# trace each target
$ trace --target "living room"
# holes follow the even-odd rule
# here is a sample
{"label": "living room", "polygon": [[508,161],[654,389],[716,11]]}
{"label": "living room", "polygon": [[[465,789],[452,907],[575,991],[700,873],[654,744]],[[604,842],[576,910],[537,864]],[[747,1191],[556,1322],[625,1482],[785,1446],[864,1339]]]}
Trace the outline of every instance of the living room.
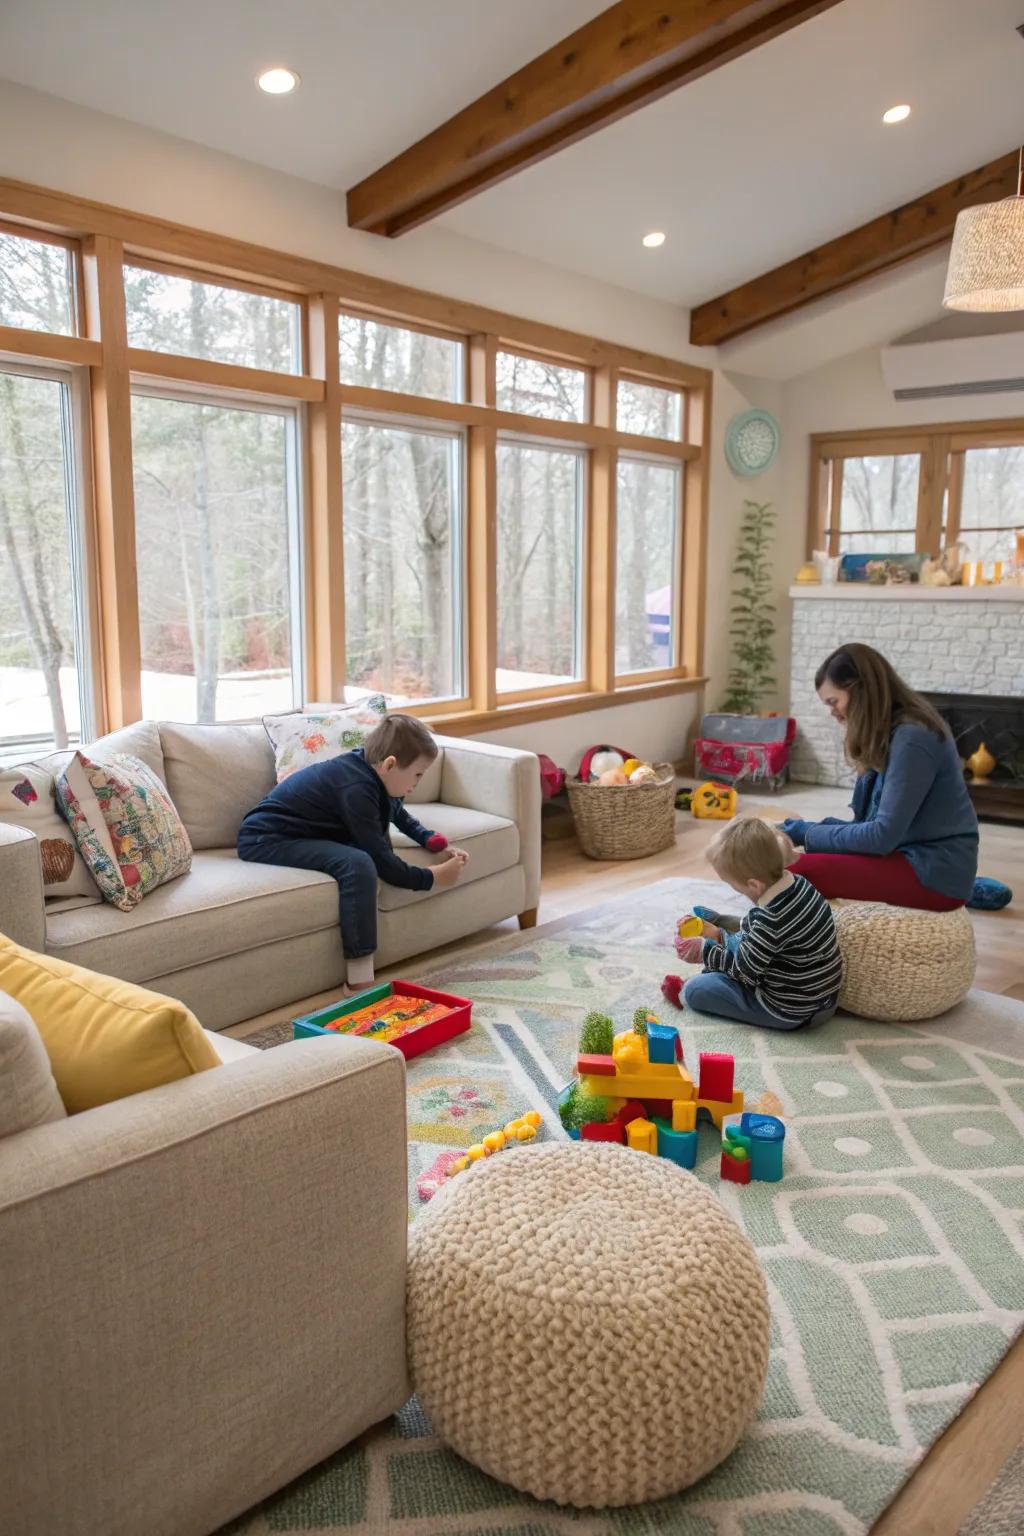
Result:
{"label": "living room", "polygon": [[[10,0],[0,16],[0,670],[0,1271],[6,1280],[3,1507],[15,1533],[501,1532],[992,1533],[1022,1529],[1024,990],[1019,894],[1024,838],[1024,255],[1019,142],[1024,16],[1009,0],[602,1],[383,0],[379,5]],[[726,986],[769,901],[799,890],[817,902],[844,976],[801,1008],[760,984],[730,1013]],[[431,1050],[343,1037],[349,1014],[397,982],[456,1000]],[[381,814],[372,838],[350,810],[306,853],[314,788]],[[775,1190],[747,1133],[724,1106],[784,1135],[785,1174]],[[642,1061],[677,1087],[616,1100],[607,1081]],[[785,857],[771,879],[736,865],[744,825]],[[736,1089],[709,1089],[718,1056],[735,1062]]]}

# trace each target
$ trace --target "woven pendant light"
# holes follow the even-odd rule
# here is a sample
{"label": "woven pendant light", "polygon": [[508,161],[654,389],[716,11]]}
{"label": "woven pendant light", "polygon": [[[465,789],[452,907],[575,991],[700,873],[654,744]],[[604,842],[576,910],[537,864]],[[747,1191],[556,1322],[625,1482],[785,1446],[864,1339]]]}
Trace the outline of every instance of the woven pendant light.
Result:
{"label": "woven pendant light", "polygon": [[1017,194],[998,201],[963,210],[957,216],[950,255],[943,304],[949,309],[989,312],[1024,310],[1024,196],[1022,192],[1022,171],[1024,167],[1023,149],[1019,158]]}

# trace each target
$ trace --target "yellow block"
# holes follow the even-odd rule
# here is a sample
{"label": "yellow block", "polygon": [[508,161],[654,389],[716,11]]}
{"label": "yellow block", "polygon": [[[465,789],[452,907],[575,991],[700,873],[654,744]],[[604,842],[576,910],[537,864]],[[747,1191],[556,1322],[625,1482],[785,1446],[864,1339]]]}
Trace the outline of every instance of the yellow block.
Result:
{"label": "yellow block", "polygon": [[707,1099],[697,1099],[696,1109],[704,1108],[708,1110],[716,1127],[721,1128],[723,1117],[732,1114],[742,1114],[744,1104],[744,1095],[742,1090],[736,1090],[733,1095],[731,1104]]}
{"label": "yellow block", "polygon": [[693,1099],[688,1100],[674,1100],[672,1106],[672,1129],[677,1132],[690,1132],[696,1129],[697,1104]]}
{"label": "yellow block", "polygon": [[672,1064],[653,1064],[640,1071],[617,1071],[615,1077],[584,1073],[580,1079],[582,1086],[591,1094],[618,1099],[661,1100],[673,1101],[695,1099],[696,1090],[692,1077],[684,1069]]}
{"label": "yellow block", "polygon": [[626,1129],[627,1133],[627,1145],[633,1149],[657,1155],[657,1128],[653,1121],[645,1119],[638,1119],[629,1123]]}

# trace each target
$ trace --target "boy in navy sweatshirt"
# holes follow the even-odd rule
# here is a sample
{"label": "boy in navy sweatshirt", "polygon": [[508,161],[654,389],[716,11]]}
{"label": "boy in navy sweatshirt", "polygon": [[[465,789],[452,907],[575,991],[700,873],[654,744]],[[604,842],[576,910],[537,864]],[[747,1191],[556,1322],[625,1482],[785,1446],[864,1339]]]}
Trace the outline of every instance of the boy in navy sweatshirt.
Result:
{"label": "boy in navy sweatshirt", "polygon": [[[363,747],[293,772],[244,817],[238,838],[238,854],[244,860],[319,871],[332,876],[338,883],[341,933],[350,993],[372,985],[377,941],[377,880],[414,891],[454,886],[469,858],[465,851],[449,848],[444,835],[430,832],[411,816],[402,803],[437,756],[437,747],[427,727],[413,716],[391,715],[368,735]],[[387,833],[390,823],[430,852],[448,851],[445,859],[430,869],[407,864],[394,853]]]}

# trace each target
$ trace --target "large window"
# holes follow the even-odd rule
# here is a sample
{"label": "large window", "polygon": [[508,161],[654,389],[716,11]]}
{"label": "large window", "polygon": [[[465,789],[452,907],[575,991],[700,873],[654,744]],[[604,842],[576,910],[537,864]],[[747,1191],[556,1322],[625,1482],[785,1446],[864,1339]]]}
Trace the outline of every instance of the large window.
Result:
{"label": "large window", "polygon": [[0,229],[0,325],[61,334],[73,334],[75,330],[74,266],[68,244],[51,242],[44,237],[29,239]]}
{"label": "large window", "polygon": [[138,266],[126,265],[124,272],[128,338],[131,347],[295,374],[301,371],[301,309],[297,302],[237,287],[203,281]]}
{"label": "large window", "polygon": [[586,420],[587,398],[587,376],[584,371],[517,353],[498,351],[496,363],[496,402],[499,409],[544,418],[580,422]]}
{"label": "large window", "polygon": [[1024,422],[996,421],[817,435],[811,439],[812,466],[808,550],[827,548],[834,554],[917,553],[933,556],[959,540],[975,579],[991,581],[1006,573],[1017,552],[1015,530],[1024,528]]}
{"label": "large window", "polygon": [[875,551],[912,554],[916,547],[920,456],[915,454],[848,457],[842,461],[842,481],[837,535],[840,553],[869,553]]}
{"label": "large window", "polygon": [[85,564],[81,557],[81,524],[74,451],[72,386],[69,377],[53,373],[4,371],[0,373],[0,746],[21,742],[64,747],[90,730],[85,671]]}
{"label": "large window", "polygon": [[617,485],[616,620],[615,656],[616,672],[620,676],[673,667],[677,650],[679,591],[678,573],[681,542],[681,468],[639,458],[621,457],[618,464]]}
{"label": "large window", "polygon": [[497,688],[500,693],[561,686],[582,677],[582,553],[584,454],[574,450],[500,441],[497,451]]}
{"label": "large window", "polygon": [[132,413],[143,713],[150,718],[205,722],[246,719],[302,702],[297,543],[296,423],[293,413],[136,393]]}
{"label": "large window", "polygon": [[1014,529],[1024,529],[1024,443],[1012,446],[968,449],[964,453],[959,533],[967,559],[993,565],[1000,561],[1005,567],[1016,555]]}
{"label": "large window", "polygon": [[464,398],[465,345],[456,339],[398,326],[343,312],[339,319],[340,374],[343,383],[457,402]]}
{"label": "large window", "polygon": [[347,676],[350,688],[384,692],[401,703],[463,696],[462,596],[462,435],[459,431],[428,430],[349,418],[344,424],[342,445]]}

